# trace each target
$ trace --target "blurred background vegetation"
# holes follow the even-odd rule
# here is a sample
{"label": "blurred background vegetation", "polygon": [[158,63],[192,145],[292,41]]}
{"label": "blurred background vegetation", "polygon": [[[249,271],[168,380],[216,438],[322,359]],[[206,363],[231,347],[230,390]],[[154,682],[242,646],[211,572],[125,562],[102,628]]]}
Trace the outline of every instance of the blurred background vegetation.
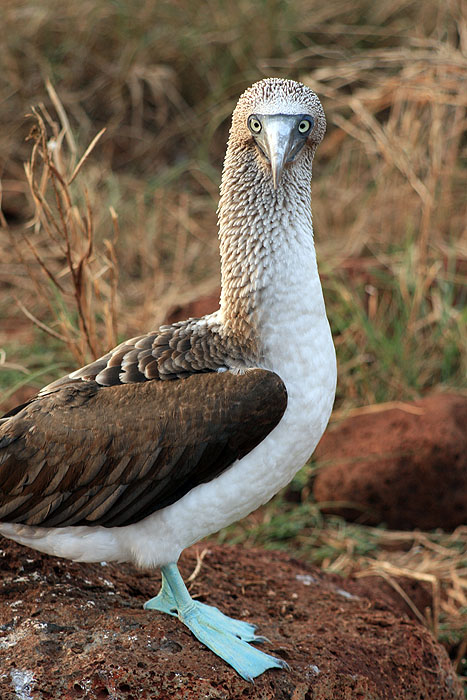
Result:
{"label": "blurred background vegetation", "polygon": [[[339,0],[324,5],[310,0],[174,2],[8,0],[2,4],[0,70],[0,140],[3,222],[0,267],[3,367],[0,380],[6,390],[25,380],[33,391],[58,374],[102,351],[112,342],[162,323],[174,301],[186,301],[216,288],[219,277],[215,208],[230,114],[239,94],[254,81],[270,74],[306,81],[321,97],[329,120],[328,134],[316,157],[313,182],[314,220],[326,298],[339,356],[339,408],[414,397],[441,385],[459,387],[465,378],[467,240],[465,236],[467,206],[465,158],[467,29],[462,2]],[[69,175],[94,136],[104,127],[105,132],[70,189],[70,216],[85,217],[84,188],[89,192],[94,244],[87,292],[96,324],[94,351],[81,347],[73,286],[64,253],[44,231],[22,164],[30,159],[32,143],[26,139],[35,120],[24,116],[42,104],[55,164]],[[66,335],[68,348],[35,332],[14,301],[18,298],[37,319]],[[62,281],[62,293],[47,287],[51,279],[37,279],[37,259],[24,240],[24,233]],[[53,207],[53,187],[38,175],[38,184]],[[113,267],[104,240],[113,241],[119,269]],[[111,305],[109,288],[117,271],[120,279]],[[110,337],[108,316],[110,304],[114,315]]]}
{"label": "blurred background vegetation", "polygon": [[[339,379],[336,406],[339,412],[381,402],[411,399],[446,388],[465,392],[467,331],[466,290],[467,262],[466,129],[467,16],[463,0],[385,0],[334,0],[324,3],[313,0],[208,0],[204,2],[123,0],[3,0],[1,9],[0,108],[0,408],[5,410],[35,393],[42,385],[103,352],[123,338],[142,333],[162,323],[174,305],[214,292],[220,283],[215,211],[230,114],[241,91],[264,76],[283,76],[303,81],[320,95],[328,118],[328,133],[314,160],[313,211],[320,270],[338,355]],[[291,508],[278,499],[259,522],[251,519],[231,537],[265,544],[284,542],[325,566],[346,572],[364,565],[364,557],[387,556],[381,540],[390,535],[322,518],[314,505]],[[453,637],[454,659],[462,654],[462,605],[439,620]],[[441,534],[437,539],[404,541],[404,553],[426,547],[436,579]],[[464,537],[442,541],[452,568],[466,565]],[[316,533],[304,545],[306,531]],[[439,574],[443,586],[453,580]]]}

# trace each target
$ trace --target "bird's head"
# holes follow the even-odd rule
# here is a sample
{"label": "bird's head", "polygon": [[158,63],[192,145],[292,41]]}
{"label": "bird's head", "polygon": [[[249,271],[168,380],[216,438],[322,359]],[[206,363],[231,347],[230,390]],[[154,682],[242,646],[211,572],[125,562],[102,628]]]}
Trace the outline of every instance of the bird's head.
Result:
{"label": "bird's head", "polygon": [[234,111],[232,120],[231,137],[236,144],[251,151],[261,168],[269,172],[275,190],[279,185],[284,171],[296,164],[309,165],[311,174],[311,162],[317,146],[323,138],[326,127],[325,115],[319,99],[313,91],[301,83],[290,80],[275,78],[268,78],[255,83],[242,94]]}

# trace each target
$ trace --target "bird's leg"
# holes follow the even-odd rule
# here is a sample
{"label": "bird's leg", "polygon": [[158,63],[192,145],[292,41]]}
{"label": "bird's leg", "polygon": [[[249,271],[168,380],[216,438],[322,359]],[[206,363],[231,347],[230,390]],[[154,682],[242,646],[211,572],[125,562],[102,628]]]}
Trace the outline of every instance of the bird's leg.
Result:
{"label": "bird's leg", "polygon": [[[158,595],[147,601],[144,605],[144,609],[154,609],[174,616],[178,616],[177,605],[174,598],[169,584],[166,578],[164,571],[166,567],[162,567],[161,571],[162,577],[162,584],[161,589]],[[177,568],[174,563],[175,568]]]}
{"label": "bird's leg", "polygon": [[[228,626],[231,633],[245,641],[254,641],[259,642],[268,641],[264,637],[255,635],[256,627],[249,623],[231,618],[225,615],[215,607],[193,600],[188,591],[179,572],[176,564],[171,564],[161,568],[162,578],[162,586],[158,595],[148,601],[144,605],[144,609],[155,609],[175,616],[179,616],[179,610],[180,606],[186,607],[193,605],[205,610],[206,615],[209,615],[213,619],[217,618],[219,623],[223,623],[224,627]],[[171,586],[176,586],[178,592],[176,601]],[[172,581],[171,585],[168,579]]]}
{"label": "bird's leg", "polygon": [[159,594],[144,605],[145,609],[155,609],[177,616],[192,632],[198,639],[235,669],[248,682],[270,668],[289,668],[284,661],[264,653],[247,643],[253,641],[259,642],[266,641],[264,637],[255,635],[255,625],[228,617],[216,608],[192,599],[186,587],[175,563],[162,567],[162,587]]}

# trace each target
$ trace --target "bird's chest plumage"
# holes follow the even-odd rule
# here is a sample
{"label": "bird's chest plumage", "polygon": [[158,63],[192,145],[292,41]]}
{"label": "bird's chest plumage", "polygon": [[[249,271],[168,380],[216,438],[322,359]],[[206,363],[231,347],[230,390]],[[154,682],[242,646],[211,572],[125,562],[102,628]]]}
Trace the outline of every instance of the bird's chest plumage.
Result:
{"label": "bird's chest plumage", "polygon": [[[275,372],[284,380],[288,396],[287,408],[281,420],[274,430],[248,454],[215,479],[194,489],[178,502],[166,509],[149,517],[144,524],[150,540],[151,531],[158,533],[158,544],[153,556],[159,558],[170,541],[171,550],[166,556],[169,561],[174,548],[180,551],[201,538],[239,519],[266,502],[286,484],[311,455],[325,428],[331,412],[335,392],[336,370],[335,353],[327,318],[312,246],[308,251],[299,248],[293,253],[289,250],[289,262],[275,270],[272,265],[268,271],[269,282],[258,297],[257,319],[261,356],[258,366]],[[144,562],[151,554],[147,547],[137,555]],[[165,529],[166,535],[162,548],[160,533]]]}

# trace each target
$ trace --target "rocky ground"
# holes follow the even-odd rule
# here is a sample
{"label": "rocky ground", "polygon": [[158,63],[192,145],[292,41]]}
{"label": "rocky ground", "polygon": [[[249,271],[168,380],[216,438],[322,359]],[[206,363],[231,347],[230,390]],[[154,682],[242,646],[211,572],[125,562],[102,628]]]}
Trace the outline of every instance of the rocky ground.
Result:
{"label": "rocky ground", "polygon": [[[69,699],[103,700],[233,698],[308,700],[395,700],[461,700],[463,694],[446,652],[434,639],[428,630],[412,619],[403,601],[383,581],[342,579],[276,552],[210,545],[191,587],[192,596],[218,606],[227,614],[253,622],[270,641],[265,646],[266,650],[287,660],[291,671],[267,671],[253,685],[242,680],[231,668],[200,644],[176,618],[142,609],[143,602],[158,591],[158,572],[140,572],[128,565],[77,564],[42,555],[5,540],[0,540],[0,696],[2,700]],[[195,569],[202,544],[183,554],[180,567],[185,578]],[[401,581],[409,595],[416,598],[421,610],[431,602],[427,591],[414,583]]]}
{"label": "rocky ground", "polygon": [[349,417],[329,427],[315,452],[315,457],[321,467],[312,485],[313,496],[318,503],[326,503],[322,511],[336,513],[348,519],[376,525],[382,523],[393,529],[453,529],[467,522],[467,397],[454,394],[435,394],[417,401],[400,403],[396,406],[380,406],[381,410]]}

